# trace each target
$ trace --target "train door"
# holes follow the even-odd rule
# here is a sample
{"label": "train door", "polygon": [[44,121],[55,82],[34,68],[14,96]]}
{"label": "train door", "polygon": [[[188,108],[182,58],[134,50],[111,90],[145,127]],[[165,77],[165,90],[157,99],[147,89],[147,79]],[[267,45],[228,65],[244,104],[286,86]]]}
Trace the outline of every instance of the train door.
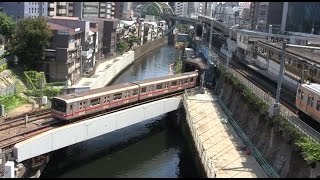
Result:
{"label": "train door", "polygon": [[71,103],[69,107],[69,113],[71,116],[72,118],[74,115],[74,105]]}
{"label": "train door", "polygon": [[311,97],[309,93],[308,95],[306,107],[306,111],[308,114],[309,112],[308,113],[309,108],[309,107],[311,103]]}

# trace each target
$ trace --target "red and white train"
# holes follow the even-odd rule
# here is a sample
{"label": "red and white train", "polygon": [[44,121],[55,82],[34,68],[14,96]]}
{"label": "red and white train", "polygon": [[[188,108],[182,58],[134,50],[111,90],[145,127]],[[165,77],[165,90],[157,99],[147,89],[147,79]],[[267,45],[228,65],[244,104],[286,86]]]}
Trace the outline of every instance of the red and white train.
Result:
{"label": "red and white train", "polygon": [[312,118],[317,121],[320,122],[320,84],[314,83],[304,83],[298,85],[296,97],[296,103],[295,101],[296,106],[299,110]]}
{"label": "red and white train", "polygon": [[75,93],[58,96],[52,99],[52,116],[59,119],[64,120],[70,120],[95,113],[134,103],[164,95],[173,93],[197,86],[196,85],[198,75],[198,71],[193,71],[195,72],[190,72],[179,74],[156,78],[128,83],[119,84],[91,90],[84,92]]}

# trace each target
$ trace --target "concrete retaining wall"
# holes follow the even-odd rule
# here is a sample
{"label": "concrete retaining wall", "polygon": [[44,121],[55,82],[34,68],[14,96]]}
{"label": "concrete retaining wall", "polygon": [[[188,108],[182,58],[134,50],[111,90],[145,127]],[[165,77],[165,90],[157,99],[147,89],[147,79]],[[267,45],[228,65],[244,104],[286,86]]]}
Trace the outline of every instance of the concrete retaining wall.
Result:
{"label": "concrete retaining wall", "polygon": [[133,63],[134,61],[147,53],[152,50],[158,48],[163,45],[167,44],[167,37],[163,37],[155,40],[151,42],[149,42],[138,47],[136,47],[135,51],[129,51],[125,53],[119,57],[117,57],[110,61],[114,61],[110,65],[99,71],[93,76],[90,78],[90,82],[93,82],[89,85],[90,89],[101,88],[106,86],[107,85],[123,71]]}
{"label": "concrete retaining wall", "polygon": [[168,39],[166,36],[155,40],[151,42],[149,42],[138,47],[136,47],[135,51],[135,55],[134,59],[138,59],[139,58],[150,51],[159,47],[168,43]]}
{"label": "concrete retaining wall", "polygon": [[93,77],[91,79],[94,81],[90,86],[91,89],[99,88],[104,87],[109,84],[112,80],[124,70],[134,62],[134,51],[127,51],[129,52],[125,53],[119,57],[116,58],[112,60],[113,62],[108,68],[108,66],[103,70],[99,71],[101,72],[96,72],[96,74],[94,76],[98,77],[97,78],[95,81]]}

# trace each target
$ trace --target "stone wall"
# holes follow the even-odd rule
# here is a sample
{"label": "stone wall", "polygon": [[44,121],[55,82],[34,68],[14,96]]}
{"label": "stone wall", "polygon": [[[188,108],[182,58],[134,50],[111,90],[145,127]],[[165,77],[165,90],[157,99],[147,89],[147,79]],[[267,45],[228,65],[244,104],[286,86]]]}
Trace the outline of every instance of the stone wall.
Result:
{"label": "stone wall", "polygon": [[319,171],[319,161],[306,161],[301,153],[301,150],[294,142],[292,137],[285,129],[281,128],[278,122],[274,122],[267,116],[259,112],[253,105],[249,104],[240,91],[239,91],[221,77],[216,88],[216,93],[221,99],[233,115],[234,119],[266,160],[282,178],[288,178],[292,177],[297,178],[315,178],[320,176]]}
{"label": "stone wall", "polygon": [[162,46],[163,45],[167,44],[168,41],[166,36],[155,40],[151,42],[149,42],[140,46],[135,48],[135,53],[134,58],[135,60],[139,58],[150,51],[157,48]]}

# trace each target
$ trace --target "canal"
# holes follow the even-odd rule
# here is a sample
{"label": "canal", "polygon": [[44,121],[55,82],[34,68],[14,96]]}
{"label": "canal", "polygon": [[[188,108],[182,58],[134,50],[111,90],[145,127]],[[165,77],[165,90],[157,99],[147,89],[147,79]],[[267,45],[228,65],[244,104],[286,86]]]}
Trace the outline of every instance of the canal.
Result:
{"label": "canal", "polygon": [[[71,177],[131,177],[171,178],[200,177],[199,173],[196,169],[195,161],[187,144],[188,141],[182,136],[181,132],[167,125],[167,117],[164,115],[159,117],[113,132],[58,150],[54,152],[49,163],[40,178],[50,177],[54,178]],[[157,77],[169,75],[169,64],[173,63],[178,57],[176,49],[172,46],[166,45],[145,55],[138,60],[115,80],[112,84],[116,84]]]}

